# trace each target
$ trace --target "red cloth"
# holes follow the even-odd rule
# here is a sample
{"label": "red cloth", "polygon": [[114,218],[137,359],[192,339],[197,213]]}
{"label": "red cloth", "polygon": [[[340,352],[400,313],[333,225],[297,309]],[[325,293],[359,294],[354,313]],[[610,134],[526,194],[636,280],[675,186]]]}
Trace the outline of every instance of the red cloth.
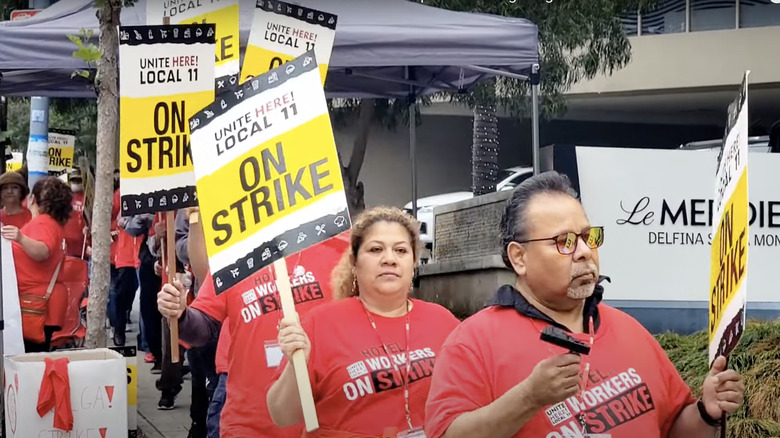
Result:
{"label": "red cloth", "polygon": [[31,212],[27,208],[23,208],[22,211],[16,214],[10,215],[7,214],[4,208],[0,210],[0,222],[3,225],[11,225],[15,226],[20,229],[29,222],[31,221],[32,217]]}
{"label": "red cloth", "polygon": [[[320,426],[319,430],[303,435],[310,438],[329,438],[359,436],[378,437],[401,430],[408,430],[405,413],[404,396],[404,378],[409,382],[409,405],[413,427],[422,427],[425,420],[425,405],[431,383],[431,379],[442,344],[459,322],[447,309],[437,304],[414,299],[410,315],[410,343],[406,352],[406,316],[388,317],[372,314],[376,327],[376,333],[372,328],[363,306],[357,298],[348,298],[318,306],[303,317],[301,323],[311,342],[311,353],[308,367],[314,401]],[[284,358],[273,379],[278,379],[288,362]],[[411,360],[410,371],[406,374],[406,360]],[[385,353],[379,338],[386,344],[389,354]],[[400,376],[395,369],[393,363],[400,369]]]}
{"label": "red cloth", "polygon": [[45,416],[50,410],[54,409],[54,427],[67,432],[73,430],[73,414],[70,399],[70,387],[68,371],[69,358],[65,357],[57,359],[52,359],[47,356],[44,360],[46,366],[39,393],[37,408],[38,415],[41,417]]}
{"label": "red cloth", "polygon": [[[268,266],[249,277],[226,292],[216,295],[211,274],[205,279],[192,306],[219,321],[224,321],[217,350],[228,348],[228,371],[227,396],[221,415],[220,428],[223,437],[255,437],[300,438],[303,431],[303,424],[281,429],[273,424],[266,404],[265,389],[277,369],[267,363],[264,341],[276,341],[278,334],[276,327],[282,316],[279,310],[278,299],[272,266]],[[330,273],[350,244],[348,231],[286,258],[288,271],[296,303],[296,310],[301,317],[331,299]],[[231,343],[225,345],[221,340],[224,336],[226,324]]]}
{"label": "red cloth", "polygon": [[[572,397],[558,404],[540,409],[513,437],[541,437],[582,436],[579,415],[584,411],[590,434],[606,434],[615,437],[666,437],[679,413],[686,405],[695,402],[690,390],[656,340],[635,320],[623,312],[599,303],[600,325],[595,336],[593,347],[587,358],[591,366],[585,390],[578,396]],[[489,404],[528,377],[537,363],[551,356],[566,351],[540,340],[540,332],[549,324],[520,315],[514,308],[489,307],[468,318],[450,335],[440,353],[426,406],[426,437],[440,438],[458,416]],[[581,341],[589,342],[589,334],[573,334]]]}
{"label": "red cloth", "polygon": [[85,241],[89,237],[83,233],[86,225],[83,215],[84,205],[84,192],[76,192],[73,194],[72,207],[72,211],[68,221],[65,226],[65,236],[67,248],[66,252],[68,256],[77,257],[81,258],[84,247]]}
{"label": "red cloth", "polygon": [[[64,229],[52,217],[46,214],[39,214],[21,229],[22,233],[29,238],[45,244],[49,252],[49,257],[45,260],[38,262],[28,255],[18,242],[12,242],[12,248],[16,272],[19,293],[40,296],[44,296],[57,266],[64,257],[62,243],[64,239]],[[58,280],[53,289],[47,306],[46,325],[58,327],[62,327],[66,312],[68,292],[66,286]]]}
{"label": "red cloth", "polygon": [[229,318],[225,318],[223,321],[217,345],[215,361],[216,372],[219,374],[227,373],[229,368],[229,360],[228,358],[231,342],[229,326]]}

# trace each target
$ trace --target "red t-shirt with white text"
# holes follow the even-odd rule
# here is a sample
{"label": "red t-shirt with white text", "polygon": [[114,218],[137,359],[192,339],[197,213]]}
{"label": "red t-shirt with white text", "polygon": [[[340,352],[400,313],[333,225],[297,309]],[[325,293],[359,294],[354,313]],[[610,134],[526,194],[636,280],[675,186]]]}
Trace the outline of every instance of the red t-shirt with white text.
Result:
{"label": "red t-shirt with white text", "polygon": [[[273,424],[266,403],[266,388],[279,364],[275,362],[268,363],[264,341],[276,342],[278,336],[277,325],[282,317],[273,269],[270,265],[220,295],[215,295],[214,286],[211,275],[207,276],[191,306],[219,321],[224,321],[228,324],[229,336],[227,398],[221,414],[220,429],[222,437],[266,437],[293,438],[302,436],[302,425],[280,429]],[[286,258],[288,271],[298,314],[303,317],[312,309],[331,300],[330,274],[349,245],[349,231]],[[226,335],[224,326],[220,338]]]}
{"label": "red t-shirt with white text", "polygon": [[[414,299],[410,314],[410,345],[406,348],[406,316],[390,318],[372,314],[377,330],[373,329],[362,303],[356,298],[349,298],[318,307],[302,320],[302,325],[310,339],[312,347],[308,368],[320,429],[304,436],[311,437],[338,436],[338,431],[380,437],[389,429],[400,431],[409,429],[406,419],[403,377],[406,373],[407,350],[411,363],[409,374],[409,406],[413,428],[422,427],[424,422],[424,409],[434,368],[441,346],[446,338],[460,322],[449,311],[440,305]],[[286,363],[285,359],[275,377],[279,377]],[[383,344],[388,347],[389,357],[384,353]],[[396,372],[393,362],[397,365],[401,375]]]}
{"label": "red t-shirt with white text", "polygon": [[[599,308],[601,320],[590,355],[583,357],[583,363],[590,360],[591,366],[586,388],[580,395],[540,410],[514,437],[559,438],[581,436],[580,414],[584,411],[589,434],[610,434],[614,437],[666,437],[679,412],[687,405],[695,401],[689,389],[659,344],[637,321],[619,310],[600,303]],[[528,377],[537,363],[552,355],[566,353],[563,349],[541,341],[540,332],[549,324],[522,316],[512,307],[490,307],[472,316],[453,332],[442,349],[434,376],[426,409],[427,419],[425,430],[428,438],[440,438],[457,416],[489,404]],[[589,334],[574,334],[580,341],[589,342]]]}

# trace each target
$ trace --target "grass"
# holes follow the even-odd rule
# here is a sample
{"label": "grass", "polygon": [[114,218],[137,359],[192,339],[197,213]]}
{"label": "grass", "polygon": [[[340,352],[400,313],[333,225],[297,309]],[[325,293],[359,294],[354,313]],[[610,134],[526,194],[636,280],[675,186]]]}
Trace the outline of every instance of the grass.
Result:
{"label": "grass", "polygon": [[[730,356],[728,365],[740,373],[746,385],[745,401],[738,411],[728,418],[728,438],[757,438],[780,437],[780,321],[765,321],[749,320],[740,343]],[[708,340],[706,330],[689,335],[683,336],[672,333],[665,333],[655,337],[666,352],[696,396],[700,395],[701,385],[709,370],[707,348]]]}

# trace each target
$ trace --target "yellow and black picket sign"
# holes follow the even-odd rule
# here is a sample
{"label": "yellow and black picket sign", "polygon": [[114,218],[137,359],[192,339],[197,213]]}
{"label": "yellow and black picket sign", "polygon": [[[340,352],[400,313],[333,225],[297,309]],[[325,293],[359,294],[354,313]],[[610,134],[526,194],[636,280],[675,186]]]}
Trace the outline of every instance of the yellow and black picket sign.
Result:
{"label": "yellow and black picket sign", "polygon": [[122,215],[168,211],[196,205],[195,181],[191,156],[188,119],[214,100],[214,61],[215,27],[212,23],[192,25],[133,26],[120,28],[120,163]]}
{"label": "yellow and black picket sign", "polygon": [[73,162],[76,138],[75,131],[59,129],[49,129],[48,137],[49,145],[48,154],[49,158],[48,167],[49,172],[57,174],[61,173],[73,167]]}
{"label": "yellow and black picket sign", "polygon": [[709,361],[710,365],[719,355],[728,356],[738,343],[744,330],[747,295],[749,223],[748,172],[748,136],[747,73],[745,73],[742,85],[734,106],[734,111],[729,118],[729,127],[722,151],[716,176],[715,210],[713,218],[713,236],[711,248],[711,260],[709,314]]}
{"label": "yellow and black picket sign", "polygon": [[216,102],[191,119],[193,150],[201,214],[211,270],[219,293],[273,262],[336,235],[350,227],[340,165],[314,52],[309,52],[292,62],[246,82],[236,91],[219,97]]}
{"label": "yellow and black picket sign", "polygon": [[[171,24],[203,24],[207,23],[216,25],[215,46],[215,89],[217,94],[235,85],[236,79],[240,70],[240,44],[239,21],[240,9],[239,0],[219,0],[204,2],[179,2],[147,1],[146,25],[158,25],[163,24],[167,18]],[[230,83],[231,79],[234,83]]]}
{"label": "yellow and black picket sign", "polygon": [[309,51],[313,50],[318,61],[322,84],[325,82],[333,45],[337,23],[337,15],[277,0],[265,0],[257,2],[241,74],[242,83],[250,77],[259,75],[288,62]]}

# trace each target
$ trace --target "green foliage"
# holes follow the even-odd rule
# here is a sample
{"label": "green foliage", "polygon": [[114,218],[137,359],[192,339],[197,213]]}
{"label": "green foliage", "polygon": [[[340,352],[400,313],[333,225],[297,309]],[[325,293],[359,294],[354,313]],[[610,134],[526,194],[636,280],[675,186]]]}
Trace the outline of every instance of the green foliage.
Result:
{"label": "green foliage", "polygon": [[15,10],[29,9],[29,0],[4,0],[0,2],[0,21],[9,20],[11,12]]}
{"label": "green foliage", "polygon": [[[409,118],[409,99],[374,99],[374,105],[375,109],[374,116],[374,121],[384,128],[393,131],[397,129],[399,125],[408,126]],[[350,126],[354,123],[359,112],[360,99],[328,99],[329,112],[331,116],[332,123],[335,128],[344,128]],[[429,105],[432,99],[432,96],[425,96],[418,99],[419,106]],[[421,118],[419,110],[415,118],[417,127],[421,124]]]}
{"label": "green foliage", "polygon": [[78,48],[72,54],[73,57],[81,60],[87,65],[87,70],[77,69],[71,74],[71,78],[80,77],[89,81],[94,87],[94,83],[96,71],[96,67],[101,57],[101,52],[97,46],[91,42],[95,34],[92,29],[87,29],[81,28],[78,35],[67,35],[67,38]]}
{"label": "green foliage", "polygon": [[[453,10],[487,13],[510,17],[524,18],[537,25],[539,32],[541,76],[541,98],[542,116],[553,117],[560,115],[565,111],[565,100],[563,94],[574,84],[584,79],[592,78],[598,74],[610,74],[626,65],[631,59],[631,47],[619,19],[627,13],[648,9],[655,4],[656,0],[598,0],[578,1],[556,0],[550,2],[533,0],[505,1],[481,0],[428,0],[426,4]],[[470,93],[452,95],[453,100],[468,105],[495,103],[515,116],[522,116],[528,113],[531,104],[528,82],[513,79],[499,78],[479,85]]]}
{"label": "green foliage", "polygon": [[[95,149],[97,130],[97,103],[95,99],[79,99],[55,98],[50,100],[49,117],[49,124],[50,128],[68,129],[76,132],[76,141],[74,157],[75,162],[79,156],[86,156],[91,163],[95,163]],[[26,153],[29,135],[30,113],[30,102],[28,98],[9,98],[8,109],[8,136],[13,150]]]}
{"label": "green foliage", "polygon": [[[745,402],[728,420],[728,436],[734,438],[780,437],[780,406],[777,402],[780,398],[780,321],[748,321],[743,337],[729,359],[729,366],[740,373],[746,385]],[[699,396],[702,383],[709,371],[707,350],[708,338],[705,330],[688,336],[667,333],[657,336],[657,339],[695,395]]]}

